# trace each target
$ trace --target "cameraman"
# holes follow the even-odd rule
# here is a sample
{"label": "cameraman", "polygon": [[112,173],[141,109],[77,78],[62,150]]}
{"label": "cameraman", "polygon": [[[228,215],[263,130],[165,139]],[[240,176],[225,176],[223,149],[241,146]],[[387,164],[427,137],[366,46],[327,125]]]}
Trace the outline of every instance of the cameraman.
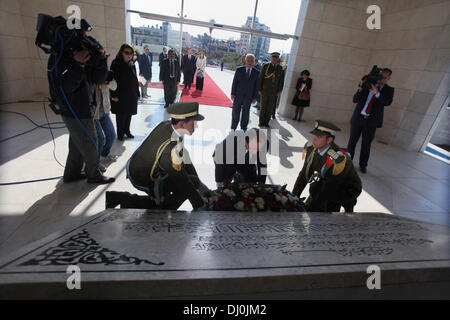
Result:
{"label": "cameraman", "polygon": [[[371,144],[375,136],[376,129],[381,128],[383,123],[384,107],[388,106],[392,103],[395,89],[387,84],[392,74],[391,70],[387,68],[383,68],[380,72],[377,84],[367,83],[367,78],[360,83],[358,89],[353,98],[353,102],[357,104],[350,122],[351,126],[349,139],[347,149],[354,160],[355,148],[360,136],[362,136],[361,150],[359,160],[360,171],[366,174]],[[370,90],[364,88],[370,86]]]}
{"label": "cameraman", "polygon": [[[95,52],[93,58],[88,50],[81,49],[72,53],[63,53],[60,61],[55,65],[56,55],[51,55],[48,62],[48,76],[50,88],[52,95],[62,110],[62,118],[69,130],[69,151],[65,166],[63,182],[71,182],[87,178],[88,183],[104,184],[112,182],[116,179],[103,176],[99,168],[98,144],[96,131],[93,118],[94,88],[93,84],[103,83],[107,74],[107,58],[103,49],[98,49],[99,53]],[[85,162],[85,173],[80,172]]]}

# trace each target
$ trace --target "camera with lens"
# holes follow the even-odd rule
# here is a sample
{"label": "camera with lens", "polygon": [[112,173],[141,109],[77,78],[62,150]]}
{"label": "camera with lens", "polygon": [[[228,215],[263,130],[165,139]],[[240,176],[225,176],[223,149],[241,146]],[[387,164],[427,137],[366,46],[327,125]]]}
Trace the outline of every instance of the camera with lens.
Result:
{"label": "camera with lens", "polygon": [[370,73],[362,77],[361,82],[362,80],[361,86],[360,86],[364,92],[365,90],[369,91],[372,89],[372,85],[376,86],[378,81],[382,79],[382,77],[381,73],[382,69],[377,67],[375,64],[370,72]]}
{"label": "camera with lens", "polygon": [[94,38],[90,36],[86,36],[85,33],[93,29],[87,20],[83,19],[80,20],[80,28],[68,29],[66,19],[61,16],[55,17],[40,13],[38,16],[38,20],[36,28],[37,34],[35,41],[35,44],[48,54],[52,54],[58,57],[64,56],[67,57],[72,57],[74,52],[83,50],[87,50],[92,58],[86,64],[95,64],[96,61],[101,55],[100,49],[102,48],[101,44]]}

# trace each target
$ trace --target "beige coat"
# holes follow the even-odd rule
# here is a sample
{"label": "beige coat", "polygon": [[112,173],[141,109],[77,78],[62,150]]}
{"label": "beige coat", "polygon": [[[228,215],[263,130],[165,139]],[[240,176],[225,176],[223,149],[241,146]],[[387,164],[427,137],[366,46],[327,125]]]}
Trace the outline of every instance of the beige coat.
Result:
{"label": "beige coat", "polygon": [[95,101],[97,101],[97,105],[95,106],[94,113],[94,120],[99,120],[99,108],[100,104],[98,102],[100,98],[100,89],[102,94],[103,99],[103,103],[104,113],[109,114],[111,110],[110,95],[109,89],[110,90],[115,91],[117,88],[117,82],[113,79],[109,84],[105,84],[97,85],[95,89],[95,93],[96,97]]}

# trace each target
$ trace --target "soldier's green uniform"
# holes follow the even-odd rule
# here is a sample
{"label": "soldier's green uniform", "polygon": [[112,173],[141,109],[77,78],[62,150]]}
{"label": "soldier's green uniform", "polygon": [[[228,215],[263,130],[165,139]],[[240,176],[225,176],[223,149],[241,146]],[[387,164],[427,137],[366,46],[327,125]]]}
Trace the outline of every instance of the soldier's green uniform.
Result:
{"label": "soldier's green uniform", "polygon": [[[259,87],[258,89],[261,93],[261,98],[260,105],[259,126],[265,127],[264,126],[268,127],[270,119],[271,118],[273,109],[276,108],[278,93],[282,91],[283,79],[283,70],[280,64],[268,63],[264,64],[259,75]],[[279,53],[274,52],[271,56],[279,58]]]}
{"label": "soldier's green uniform", "polygon": [[[106,207],[114,207],[121,203],[121,208],[156,208],[176,210],[187,198],[195,209],[202,206],[204,202],[198,190],[202,184],[187,152],[183,147],[183,138],[174,128],[170,121],[164,121],[153,130],[134,153],[127,164],[127,175],[134,187],[147,193],[149,196],[132,195],[124,192],[107,193]],[[172,118],[185,121],[194,120],[204,120],[203,116],[198,113],[198,102],[183,102],[170,105],[167,109]]]}
{"label": "soldier's green uniform", "polygon": [[[353,208],[362,190],[362,186],[361,181],[353,165],[350,157],[348,153],[333,142],[325,153],[321,155],[311,142],[307,142],[304,147],[302,157],[305,161],[294,186],[293,193],[299,196],[302,192],[308,183],[310,183],[310,194],[305,203],[306,211],[319,212],[339,212],[341,207],[345,208],[346,212],[353,212]],[[331,123],[318,120],[316,123],[315,128],[311,133],[318,136],[329,133],[334,136],[334,131],[339,131],[340,129]]]}

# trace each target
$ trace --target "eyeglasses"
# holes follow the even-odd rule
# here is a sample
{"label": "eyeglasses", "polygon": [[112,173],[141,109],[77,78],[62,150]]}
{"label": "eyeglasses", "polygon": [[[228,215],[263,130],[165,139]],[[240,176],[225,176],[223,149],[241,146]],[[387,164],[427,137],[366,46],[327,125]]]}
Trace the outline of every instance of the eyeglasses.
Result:
{"label": "eyeglasses", "polygon": [[124,54],[128,55],[132,55],[133,53],[134,52],[127,51],[123,51]]}

